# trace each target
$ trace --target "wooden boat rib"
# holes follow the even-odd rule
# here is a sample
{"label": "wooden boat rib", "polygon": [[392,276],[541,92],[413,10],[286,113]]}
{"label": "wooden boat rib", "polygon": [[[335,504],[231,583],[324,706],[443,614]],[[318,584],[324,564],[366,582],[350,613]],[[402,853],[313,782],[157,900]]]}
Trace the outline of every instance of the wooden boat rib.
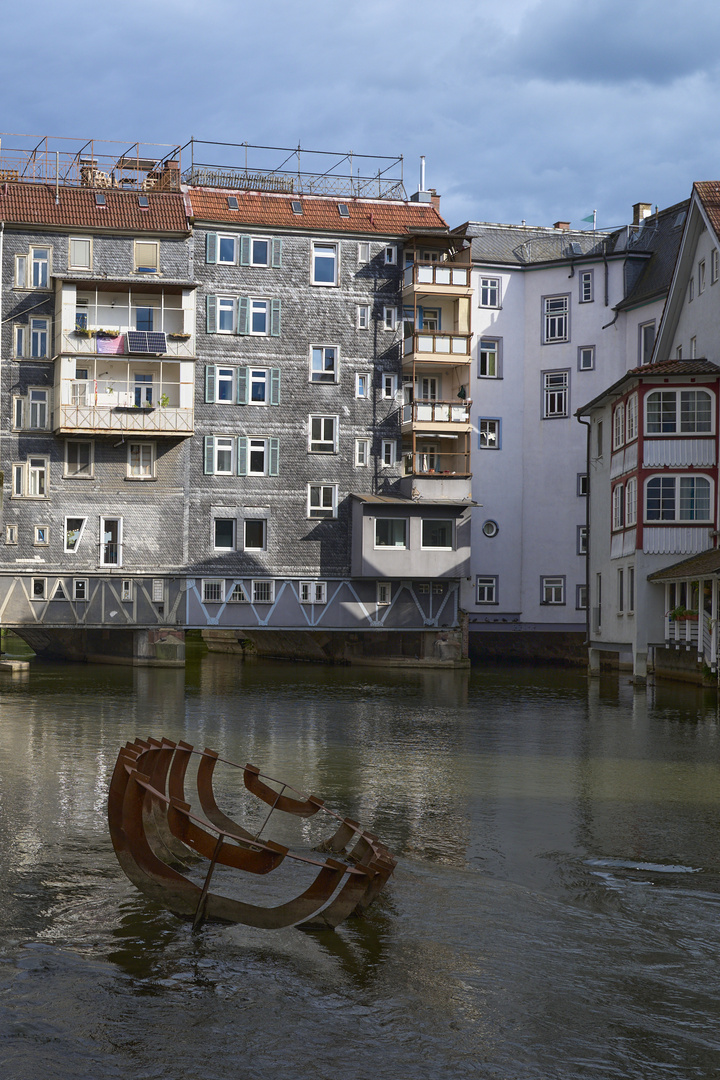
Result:
{"label": "wooden boat rib", "polygon": [[[334,928],[352,913],[361,913],[383,889],[397,862],[380,840],[357,822],[332,811],[318,797],[305,794],[260,772],[258,768],[248,763],[243,769],[244,790],[270,809],[255,835],[221,811],[214,794],[213,781],[217,764],[243,768],[207,748],[199,752],[188,743],[150,738],[127,743],[119,752],[109,789],[108,818],[112,843],[122,869],[140,891],[178,916],[192,918],[195,928],[207,919],[270,929],[291,926],[307,929]],[[305,889],[291,899],[273,905],[253,904],[211,891],[210,886],[217,866],[226,867],[248,875],[248,882],[259,876],[267,878],[281,867],[292,864],[315,874]],[[283,814],[302,819],[326,814],[334,823],[334,831],[313,850],[343,857],[316,858],[260,836],[274,816]],[[199,808],[196,813],[184,795],[188,768],[193,757],[198,757],[195,782]],[[206,859],[208,869],[202,886],[188,876],[191,868]]]}

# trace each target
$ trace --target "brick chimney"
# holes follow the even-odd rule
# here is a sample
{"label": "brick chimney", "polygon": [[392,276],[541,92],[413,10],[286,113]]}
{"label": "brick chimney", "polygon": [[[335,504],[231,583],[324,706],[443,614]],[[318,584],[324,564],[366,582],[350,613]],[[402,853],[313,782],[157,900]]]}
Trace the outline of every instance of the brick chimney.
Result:
{"label": "brick chimney", "polygon": [[437,195],[436,189],[429,189],[431,198],[431,202],[434,207],[439,213],[440,201],[441,196]]}
{"label": "brick chimney", "polygon": [[566,221],[558,221],[553,224],[553,228],[558,230],[565,231],[570,231],[570,222]]}
{"label": "brick chimney", "polygon": [[647,217],[652,213],[652,204],[639,202],[633,205],[633,225],[638,225]]}

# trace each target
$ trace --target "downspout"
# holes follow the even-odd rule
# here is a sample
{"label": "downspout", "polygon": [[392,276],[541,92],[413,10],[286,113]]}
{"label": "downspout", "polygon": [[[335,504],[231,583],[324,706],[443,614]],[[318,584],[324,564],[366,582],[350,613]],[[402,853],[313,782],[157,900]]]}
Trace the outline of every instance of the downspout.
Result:
{"label": "downspout", "polygon": [[[4,250],[4,233],[5,223],[4,219],[0,224],[0,389],[2,387],[2,331],[4,324],[2,317],[2,313],[3,307],[2,302],[4,297],[3,284]],[[2,465],[1,440],[2,436],[2,417],[0,414],[0,513],[2,513],[3,507],[4,471]],[[1,389],[0,390],[0,401],[2,400]]]}
{"label": "downspout", "polygon": [[590,648],[590,615],[591,609],[590,586],[590,555],[591,545],[590,522],[590,474],[591,452],[591,422],[583,420],[578,416],[578,422],[587,428],[586,451],[586,484],[587,488],[586,503],[586,566],[585,577],[586,599],[586,640],[584,644]]}
{"label": "downspout", "polygon": [[605,307],[609,306],[609,267],[607,257],[607,252],[606,241],[603,239],[603,250],[604,272],[605,296]]}

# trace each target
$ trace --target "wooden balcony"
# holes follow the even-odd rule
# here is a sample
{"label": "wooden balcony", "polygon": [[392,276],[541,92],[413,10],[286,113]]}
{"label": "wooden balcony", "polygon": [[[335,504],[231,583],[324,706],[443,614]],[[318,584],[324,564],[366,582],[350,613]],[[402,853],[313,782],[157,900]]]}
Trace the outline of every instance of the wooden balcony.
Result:
{"label": "wooden balcony", "polygon": [[445,333],[413,330],[405,335],[403,347],[403,364],[448,364],[456,365],[471,362],[471,334],[457,333]]}
{"label": "wooden balcony", "polygon": [[454,431],[461,432],[469,430],[470,424],[470,409],[472,402],[468,400],[451,402],[417,399],[403,405],[402,414],[402,424],[403,430],[410,430],[432,432],[437,432],[451,426]]}
{"label": "wooden balcony", "polygon": [[472,294],[471,269],[470,265],[458,265],[451,262],[438,261],[429,263],[415,262],[409,264],[405,267],[403,279],[403,295],[419,292],[428,295],[468,297]]}
{"label": "wooden balcony", "polygon": [[153,407],[139,407],[122,404],[62,404],[55,410],[53,427],[55,435],[130,434],[141,436],[176,436],[187,437],[193,434],[194,412],[193,408]]}

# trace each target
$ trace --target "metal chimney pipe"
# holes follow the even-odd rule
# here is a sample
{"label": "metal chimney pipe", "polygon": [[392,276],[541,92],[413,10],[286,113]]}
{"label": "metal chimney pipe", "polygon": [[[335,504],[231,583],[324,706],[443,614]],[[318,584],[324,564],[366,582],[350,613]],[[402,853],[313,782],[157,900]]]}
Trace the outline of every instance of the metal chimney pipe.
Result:
{"label": "metal chimney pipe", "polygon": [[420,183],[419,190],[424,192],[425,188],[425,156],[421,154],[420,161]]}

